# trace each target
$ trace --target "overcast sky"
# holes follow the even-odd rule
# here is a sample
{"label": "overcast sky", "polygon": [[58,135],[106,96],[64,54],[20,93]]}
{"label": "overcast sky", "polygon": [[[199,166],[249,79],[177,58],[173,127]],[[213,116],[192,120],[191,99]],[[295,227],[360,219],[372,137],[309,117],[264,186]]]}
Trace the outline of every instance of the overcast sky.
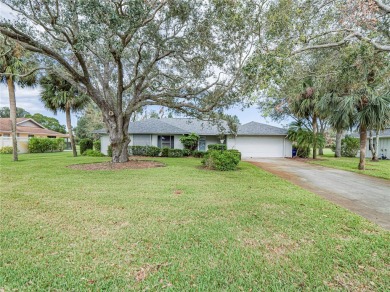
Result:
{"label": "overcast sky", "polygon": [[[49,111],[45,109],[43,104],[40,100],[39,96],[40,94],[40,90],[39,86],[34,88],[24,88],[16,87],[16,100],[17,106],[24,109],[32,114],[36,113],[40,113],[46,116],[54,117],[58,119],[61,124],[66,124],[65,119],[65,114],[60,112],[56,115]],[[243,124],[253,121],[259,122],[281,127],[287,123],[280,124],[273,122],[269,119],[264,119],[259,111],[256,107],[248,108],[242,111],[239,107],[233,109],[228,111],[227,113],[233,115],[237,115],[242,125]],[[5,84],[0,84],[0,107],[9,107],[8,94],[7,88]],[[8,7],[2,3],[0,3],[0,18],[2,17],[10,19],[16,17]],[[72,115],[72,124],[75,126],[77,122],[77,117],[74,115]]]}

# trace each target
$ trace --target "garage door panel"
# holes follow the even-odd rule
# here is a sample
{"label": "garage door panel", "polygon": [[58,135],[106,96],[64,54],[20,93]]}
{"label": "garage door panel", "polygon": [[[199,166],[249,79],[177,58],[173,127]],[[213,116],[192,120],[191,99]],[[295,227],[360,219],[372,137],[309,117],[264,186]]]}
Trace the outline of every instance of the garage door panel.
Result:
{"label": "garage door panel", "polygon": [[242,153],[242,157],[246,158],[253,157],[284,157],[284,137],[260,137],[242,136],[240,137],[236,137],[235,144],[234,148],[238,150]]}

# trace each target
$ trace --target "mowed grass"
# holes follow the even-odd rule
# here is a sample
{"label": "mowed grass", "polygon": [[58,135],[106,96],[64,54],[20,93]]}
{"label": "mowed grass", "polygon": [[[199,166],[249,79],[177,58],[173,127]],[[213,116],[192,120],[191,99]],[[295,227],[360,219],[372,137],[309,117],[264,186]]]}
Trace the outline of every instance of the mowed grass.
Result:
{"label": "mowed grass", "polygon": [[359,158],[354,157],[354,158],[345,157],[337,158],[334,157],[334,152],[329,153],[330,149],[324,149],[324,156],[319,156],[319,160],[309,160],[309,162],[315,164],[354,172],[367,175],[386,179],[390,180],[390,160],[381,160],[374,162],[370,159],[366,159],[366,168],[364,171],[358,170]]}
{"label": "mowed grass", "polygon": [[85,171],[66,168],[72,164],[107,161],[107,158],[73,157],[68,153],[20,155],[20,162],[13,163],[9,155],[1,155],[1,267],[0,290],[60,290],[65,291],[100,290],[119,291],[134,290],[204,291],[243,291],[340,290],[360,291],[369,290],[384,291],[390,287],[390,233],[360,217],[330,203],[248,163],[240,163],[240,170],[232,172],[218,172],[199,169],[199,159],[157,159],[165,163],[167,167],[138,170],[98,171]]}

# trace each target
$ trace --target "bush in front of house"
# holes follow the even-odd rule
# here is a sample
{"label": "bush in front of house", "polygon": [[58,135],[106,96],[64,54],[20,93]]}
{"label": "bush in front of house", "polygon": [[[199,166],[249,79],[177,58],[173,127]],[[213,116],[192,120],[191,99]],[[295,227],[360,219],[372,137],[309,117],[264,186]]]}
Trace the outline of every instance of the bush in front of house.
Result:
{"label": "bush in front of house", "polygon": [[232,153],[236,155],[237,155],[238,158],[241,162],[241,152],[236,149],[228,149],[230,150],[225,150]]}
{"label": "bush in front of house", "polygon": [[182,152],[183,152],[183,156],[187,157],[192,155],[193,153],[194,152],[190,149],[183,149]]}
{"label": "bush in front of house", "polygon": [[12,154],[13,152],[13,147],[11,146],[6,146],[1,148],[0,149],[0,154]]}
{"label": "bush in front of house", "polygon": [[344,157],[356,157],[357,154],[360,149],[360,140],[359,138],[355,138],[348,136],[346,136],[341,142],[341,155]]}
{"label": "bush in front of house", "polygon": [[202,160],[202,163],[206,168],[213,169],[221,171],[227,171],[236,170],[238,164],[240,160],[239,157],[236,152],[228,151],[224,151],[212,150],[207,152]]}
{"label": "bush in front of house", "polygon": [[91,149],[88,149],[84,151],[82,155],[84,156],[97,157],[104,157],[105,155],[99,151]]}
{"label": "bush in front of house", "polygon": [[209,144],[208,146],[208,150],[218,150],[222,151],[227,149],[226,145],[224,144]]}
{"label": "bush in front of house", "polygon": [[196,150],[192,152],[192,156],[196,158],[203,158],[206,152],[202,151],[201,151]]}
{"label": "bush in front of house", "polygon": [[41,153],[59,151],[63,151],[65,143],[63,138],[49,138],[33,137],[29,139],[28,144],[28,149],[30,153]]}
{"label": "bush in front of house", "polygon": [[165,147],[161,150],[161,156],[164,157],[168,157],[169,152],[169,148]]}
{"label": "bush in front of house", "polygon": [[113,146],[109,145],[107,151],[107,156],[112,157],[112,153],[113,155],[112,151],[112,147]]}
{"label": "bush in front of house", "polygon": [[130,155],[141,156],[148,156],[155,157],[160,155],[161,150],[159,147],[153,146],[129,146],[129,153]]}
{"label": "bush in front of house", "polygon": [[82,139],[79,141],[80,149],[80,153],[83,154],[86,150],[91,149],[93,149],[93,143],[92,139],[88,138],[84,138],[86,139]]}
{"label": "bush in front of house", "polygon": [[200,139],[200,136],[194,133],[189,134],[191,135],[186,135],[181,137],[180,140],[180,142],[184,145],[185,149],[194,150],[197,148],[199,139]]}
{"label": "bush in front of house", "polygon": [[183,157],[183,150],[181,149],[169,149],[168,152],[168,157]]}
{"label": "bush in front of house", "polygon": [[156,157],[160,155],[161,149],[159,147],[153,146],[147,146],[146,153],[147,156]]}
{"label": "bush in front of house", "polygon": [[101,141],[99,140],[95,140],[93,143],[94,150],[99,151],[100,153],[101,149]]}

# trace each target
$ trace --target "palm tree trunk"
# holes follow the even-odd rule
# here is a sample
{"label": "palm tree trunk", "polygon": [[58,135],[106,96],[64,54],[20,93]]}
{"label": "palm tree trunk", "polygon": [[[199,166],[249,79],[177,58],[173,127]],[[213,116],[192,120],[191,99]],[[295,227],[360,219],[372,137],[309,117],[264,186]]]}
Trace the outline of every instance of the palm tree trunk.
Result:
{"label": "palm tree trunk", "polygon": [[12,129],[12,134],[13,156],[13,161],[18,161],[17,137],[16,128],[16,106],[15,91],[15,87],[14,82],[12,78],[12,76],[6,78],[7,82],[8,90],[9,94],[10,112],[11,125]]}
{"label": "palm tree trunk", "polygon": [[371,152],[372,160],[374,160],[375,155],[376,157],[375,149],[373,145],[373,141],[372,130],[370,130],[369,133],[369,148]]}
{"label": "palm tree trunk", "polygon": [[313,153],[312,158],[315,159],[317,158],[317,131],[318,133],[317,124],[317,118],[315,114],[313,117],[312,125],[313,131]]}
{"label": "palm tree trunk", "polygon": [[341,156],[341,143],[343,132],[343,130],[337,130],[336,137],[336,142],[335,157],[340,158]]}
{"label": "palm tree trunk", "polygon": [[71,147],[73,152],[73,156],[76,157],[77,157],[77,152],[74,137],[72,130],[71,121],[70,107],[68,106],[67,105],[65,110],[66,116],[66,121],[69,135],[71,144]]}
{"label": "palm tree trunk", "polygon": [[375,142],[376,140],[375,144],[374,149],[375,147],[375,155],[373,155],[372,160],[375,161],[379,161],[378,157],[379,147],[379,130],[377,130],[376,133]]}
{"label": "palm tree trunk", "polygon": [[360,159],[358,167],[359,170],[365,170],[365,165],[366,149],[367,133],[367,129],[365,125],[360,125]]}

